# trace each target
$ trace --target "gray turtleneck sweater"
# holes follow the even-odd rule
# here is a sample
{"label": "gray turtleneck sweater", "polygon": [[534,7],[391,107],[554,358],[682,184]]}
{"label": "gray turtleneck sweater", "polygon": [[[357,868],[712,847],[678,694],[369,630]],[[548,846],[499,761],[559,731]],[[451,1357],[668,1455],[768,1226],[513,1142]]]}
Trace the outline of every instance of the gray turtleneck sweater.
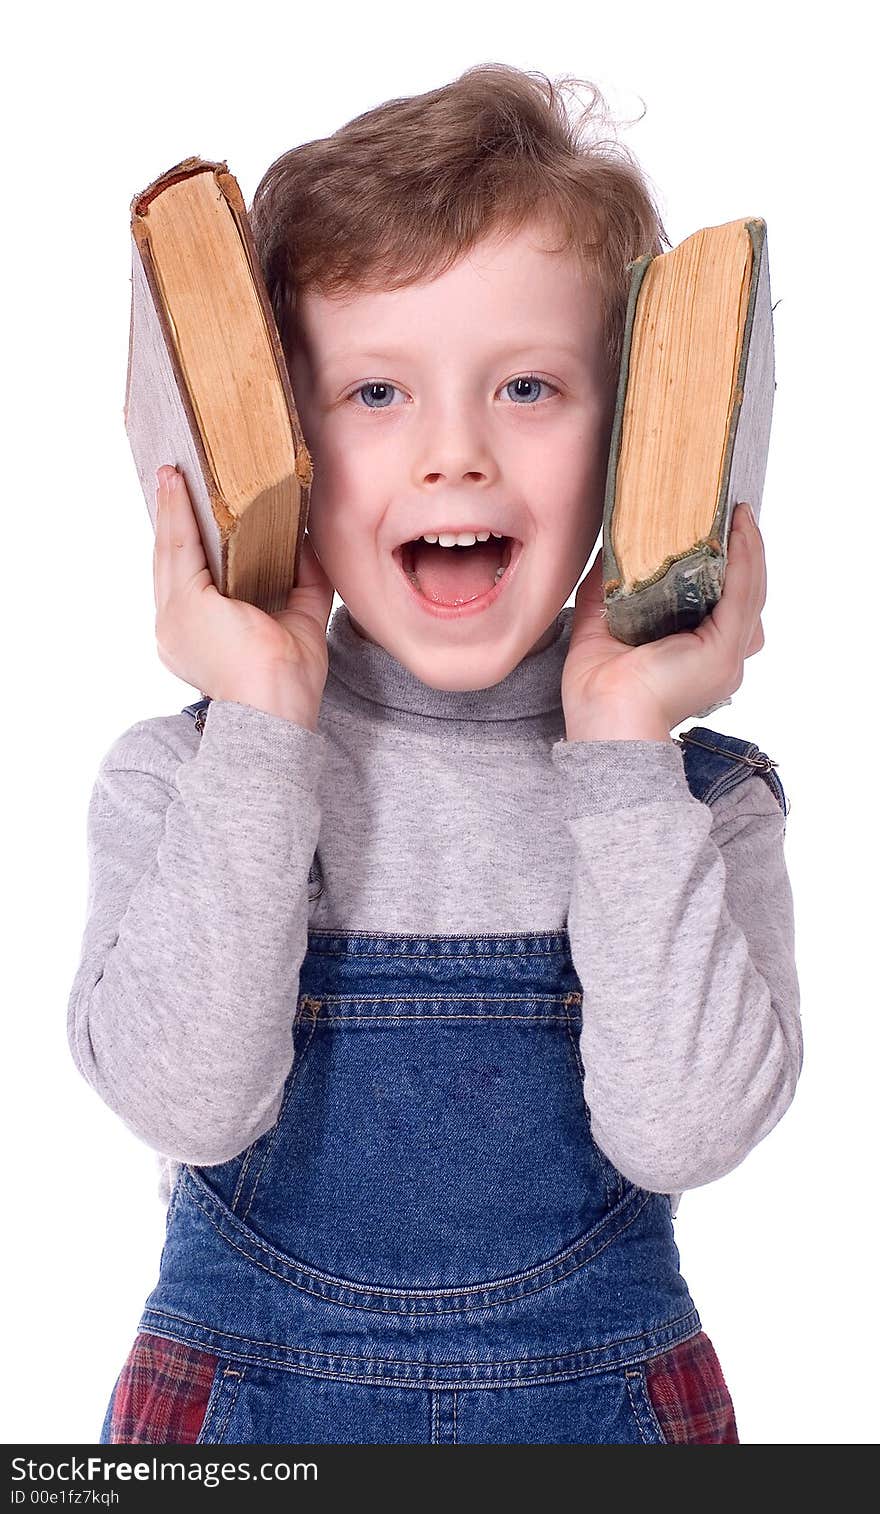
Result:
{"label": "gray turtleneck sweater", "polygon": [[[102,1099],[161,1159],[160,1197],[167,1200],[178,1162],[209,1166],[230,1159],[275,1124],[292,1055],[291,1026],[308,927],[428,934],[569,930],[573,963],[584,987],[582,1053],[594,1139],[623,1174],[639,1186],[670,1194],[675,1214],[682,1191],[711,1182],[734,1169],[778,1122],[793,1098],[802,1059],[792,897],[783,852],[785,818],[769,786],[756,772],[710,807],[692,797],[678,744],[651,740],[566,742],[560,687],[574,608],[560,612],[556,639],[488,690],[443,692],[423,684],[384,649],[360,637],[340,604],[328,626],[329,671],[316,732],[239,702],[211,702],[202,736],[183,712],[139,721],[117,739],[100,764],[88,811],[89,894],[81,957],[69,999],[68,1034],[76,1066]],[[324,888],[312,902],[307,878],[317,845]]]}

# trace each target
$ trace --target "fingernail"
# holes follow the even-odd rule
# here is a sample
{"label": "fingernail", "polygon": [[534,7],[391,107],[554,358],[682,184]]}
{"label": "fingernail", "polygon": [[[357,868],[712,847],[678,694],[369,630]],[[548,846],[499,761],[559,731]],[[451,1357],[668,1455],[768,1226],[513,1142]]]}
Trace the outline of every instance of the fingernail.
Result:
{"label": "fingernail", "polygon": [[168,465],[164,465],[156,471],[156,476],[160,486],[169,491],[173,490],[176,485],[179,475],[175,467]]}
{"label": "fingernail", "polygon": [[753,509],[749,503],[745,503],[744,506],[746,512],[749,520],[752,526],[756,526],[757,524]]}

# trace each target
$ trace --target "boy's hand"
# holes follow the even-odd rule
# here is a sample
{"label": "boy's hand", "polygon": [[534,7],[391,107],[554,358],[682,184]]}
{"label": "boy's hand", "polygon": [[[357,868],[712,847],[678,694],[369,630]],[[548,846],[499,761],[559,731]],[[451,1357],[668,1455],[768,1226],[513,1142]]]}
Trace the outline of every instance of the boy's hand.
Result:
{"label": "boy's hand", "polygon": [[[212,581],[195,515],[183,477],[167,464],[158,470],[157,509],[154,555],[155,628],[159,658],[171,672],[213,699],[249,704],[315,729],[328,669],[326,632],[334,591],[305,534],[301,555],[300,583],[291,590],[284,610],[269,614],[245,602],[221,595]],[[177,481],[168,489],[168,479]]]}
{"label": "boy's hand", "polygon": [[690,715],[728,698],[742,683],[744,659],[758,651],[765,644],[760,616],[766,597],[766,570],[762,537],[745,504],[736,505],[728,546],[728,558],[722,595],[710,614],[693,631],[682,631],[633,648],[612,637],[604,615],[601,550],[576,594],[570,644],[562,675],[562,698],[568,740],[611,739],[669,739],[669,732]]}

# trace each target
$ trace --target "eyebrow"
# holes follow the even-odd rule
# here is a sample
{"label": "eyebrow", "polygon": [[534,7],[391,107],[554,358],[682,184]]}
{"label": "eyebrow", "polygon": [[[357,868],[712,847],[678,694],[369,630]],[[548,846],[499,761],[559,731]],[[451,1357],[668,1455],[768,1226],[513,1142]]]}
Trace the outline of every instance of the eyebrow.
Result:
{"label": "eyebrow", "polygon": [[[321,367],[329,369],[343,363],[357,363],[407,360],[413,356],[410,348],[392,345],[378,349],[345,348],[329,354]],[[511,359],[517,354],[537,350],[564,353],[577,359],[586,356],[585,349],[573,343],[544,338],[496,347],[489,355],[496,360],[508,355]]]}

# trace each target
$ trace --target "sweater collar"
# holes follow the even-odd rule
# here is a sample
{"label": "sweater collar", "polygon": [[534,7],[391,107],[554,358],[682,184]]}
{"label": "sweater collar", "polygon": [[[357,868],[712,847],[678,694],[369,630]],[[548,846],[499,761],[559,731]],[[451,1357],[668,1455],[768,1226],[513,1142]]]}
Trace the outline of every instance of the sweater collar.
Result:
{"label": "sweater collar", "polygon": [[364,714],[380,715],[388,709],[431,720],[478,722],[514,721],[543,716],[557,716],[561,709],[561,675],[569,644],[573,607],[565,606],[557,616],[555,639],[538,653],[525,657],[501,682],[488,688],[473,690],[442,690],[423,683],[384,648],[363,638],[352,625],[347,606],[343,603],[332,613],[327,632],[329,668],[325,696],[332,703],[358,707]]}

